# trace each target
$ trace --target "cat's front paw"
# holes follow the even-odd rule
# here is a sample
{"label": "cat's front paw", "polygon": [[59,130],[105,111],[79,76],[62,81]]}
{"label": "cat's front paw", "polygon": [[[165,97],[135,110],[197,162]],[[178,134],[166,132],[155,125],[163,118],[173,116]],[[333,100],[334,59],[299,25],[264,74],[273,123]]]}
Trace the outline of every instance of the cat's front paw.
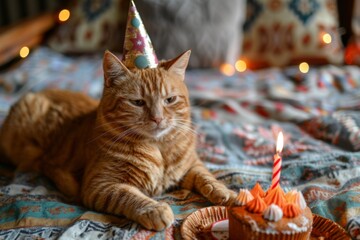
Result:
{"label": "cat's front paw", "polygon": [[235,200],[236,196],[236,193],[231,190],[230,190],[225,186],[219,183],[214,183],[212,184],[207,184],[203,187],[203,191],[206,198],[214,204],[219,205],[232,205]]}
{"label": "cat's front paw", "polygon": [[169,205],[165,203],[156,203],[156,204],[148,206],[140,210],[137,220],[141,225],[150,230],[160,231],[170,226],[174,221],[174,215]]}

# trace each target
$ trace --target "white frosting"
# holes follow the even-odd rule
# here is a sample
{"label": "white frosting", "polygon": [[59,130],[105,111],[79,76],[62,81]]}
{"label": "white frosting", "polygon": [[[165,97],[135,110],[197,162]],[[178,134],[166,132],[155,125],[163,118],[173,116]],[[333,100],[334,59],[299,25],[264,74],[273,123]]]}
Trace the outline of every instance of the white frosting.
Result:
{"label": "white frosting", "polygon": [[264,219],[266,219],[270,221],[274,221],[274,222],[278,221],[283,218],[283,213],[282,209],[278,206],[274,204],[272,204],[266,208],[263,214]]}
{"label": "white frosting", "polygon": [[[302,216],[300,220],[300,222],[301,226],[296,225],[298,224],[292,223],[288,223],[288,227],[295,230],[295,231],[304,232],[308,230],[309,219],[308,219],[304,216]],[[289,233],[290,235],[291,231],[284,231],[282,232],[286,234]]]}
{"label": "white frosting", "polygon": [[[243,218],[247,220],[247,221],[250,225],[252,231],[256,231],[268,234],[276,234],[280,231],[276,230],[276,226],[275,222],[268,222],[268,226],[264,229],[259,226],[255,219],[254,219],[250,216],[246,216]],[[297,224],[290,222],[286,225],[293,230],[282,230],[281,233],[290,235],[294,233],[294,231],[299,232],[304,232],[308,230],[307,226],[309,221],[306,217],[302,217],[301,220],[301,226],[298,226]],[[277,207],[279,207],[277,205],[273,204],[271,204]]]}
{"label": "white frosting", "polygon": [[304,216],[301,216],[300,220],[302,225],[303,226],[307,226],[309,223],[309,219]]}
{"label": "white frosting", "polygon": [[240,206],[246,205],[249,201],[253,200],[254,198],[251,193],[250,193],[248,189],[240,189],[238,194],[235,200],[235,205]]}
{"label": "white frosting", "polygon": [[287,193],[286,192],[285,199],[286,199],[288,203],[292,203],[297,204],[300,208],[301,209],[305,209],[307,206],[306,202],[303,195],[301,191],[297,191],[295,188],[294,190],[292,190]]}
{"label": "white frosting", "polygon": [[298,203],[301,209],[305,209],[307,206],[307,204],[301,191],[299,191],[297,192],[298,196],[297,199],[297,203]]}
{"label": "white frosting", "polygon": [[305,226],[299,226],[294,223],[289,222],[288,225],[289,228],[293,229],[298,232],[303,232],[308,230],[309,229]]}
{"label": "white frosting", "polygon": [[273,234],[277,234],[279,231],[276,230],[276,226],[275,223],[269,222],[268,223],[268,227],[264,230],[266,231],[262,231],[268,234],[273,233]]}

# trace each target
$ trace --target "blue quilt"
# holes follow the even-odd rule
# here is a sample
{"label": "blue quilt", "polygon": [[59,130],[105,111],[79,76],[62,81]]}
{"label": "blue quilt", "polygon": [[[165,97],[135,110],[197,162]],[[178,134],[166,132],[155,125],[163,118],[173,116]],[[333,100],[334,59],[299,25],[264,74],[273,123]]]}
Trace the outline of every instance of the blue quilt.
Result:
{"label": "blue quilt", "polygon": [[[326,66],[312,67],[308,74],[301,74],[295,66],[284,69],[268,69],[235,74],[230,77],[223,75],[217,70],[188,70],[186,80],[190,92],[192,104],[192,114],[198,135],[198,154],[215,176],[236,192],[241,188],[250,188],[258,181],[266,189],[271,182],[271,178],[275,140],[274,133],[280,130],[284,133],[284,144],[281,183],[284,189],[296,188],[302,191],[309,206],[314,213],[336,222],[344,228],[353,239],[360,239],[360,116],[360,68],[353,66]],[[184,219],[195,210],[212,205],[199,194],[180,189],[173,189],[156,199],[170,204],[175,214],[176,222],[169,228],[162,232],[154,232],[143,229],[137,224],[122,217],[99,213],[69,202],[46,177],[30,172],[18,172],[11,166],[0,164],[0,239],[176,239],[181,239],[180,227]],[[102,55],[82,56],[66,56],[56,53],[45,47],[40,47],[17,67],[0,73],[0,121],[4,119],[10,106],[23,94],[29,91],[37,91],[47,88],[71,89],[84,92],[98,99],[102,91]]]}

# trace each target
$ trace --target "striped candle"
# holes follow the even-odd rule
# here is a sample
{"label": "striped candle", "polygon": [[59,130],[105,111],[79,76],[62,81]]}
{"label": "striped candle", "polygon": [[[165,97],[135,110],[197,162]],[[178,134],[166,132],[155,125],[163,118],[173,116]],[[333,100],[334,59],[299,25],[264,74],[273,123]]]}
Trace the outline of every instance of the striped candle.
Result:
{"label": "striped candle", "polygon": [[282,166],[282,161],[281,154],[280,156],[283,146],[283,136],[282,132],[279,132],[277,139],[276,149],[276,153],[274,156],[274,160],[272,176],[272,182],[271,187],[272,189],[278,186],[279,185],[281,172]]}

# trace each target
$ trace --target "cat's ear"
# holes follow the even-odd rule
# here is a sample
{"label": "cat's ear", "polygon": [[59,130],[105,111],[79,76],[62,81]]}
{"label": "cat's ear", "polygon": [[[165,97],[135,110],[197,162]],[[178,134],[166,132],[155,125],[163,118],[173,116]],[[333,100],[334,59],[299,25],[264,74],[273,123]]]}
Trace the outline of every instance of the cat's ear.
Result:
{"label": "cat's ear", "polygon": [[186,79],[185,78],[185,72],[190,58],[191,50],[188,50],[172,60],[168,61],[166,65],[167,65],[167,69],[168,71],[181,77],[182,80]]}
{"label": "cat's ear", "polygon": [[103,59],[104,82],[106,87],[110,87],[111,86],[115,83],[119,81],[127,79],[131,74],[131,73],[127,67],[113,54],[110,51],[106,50]]}

